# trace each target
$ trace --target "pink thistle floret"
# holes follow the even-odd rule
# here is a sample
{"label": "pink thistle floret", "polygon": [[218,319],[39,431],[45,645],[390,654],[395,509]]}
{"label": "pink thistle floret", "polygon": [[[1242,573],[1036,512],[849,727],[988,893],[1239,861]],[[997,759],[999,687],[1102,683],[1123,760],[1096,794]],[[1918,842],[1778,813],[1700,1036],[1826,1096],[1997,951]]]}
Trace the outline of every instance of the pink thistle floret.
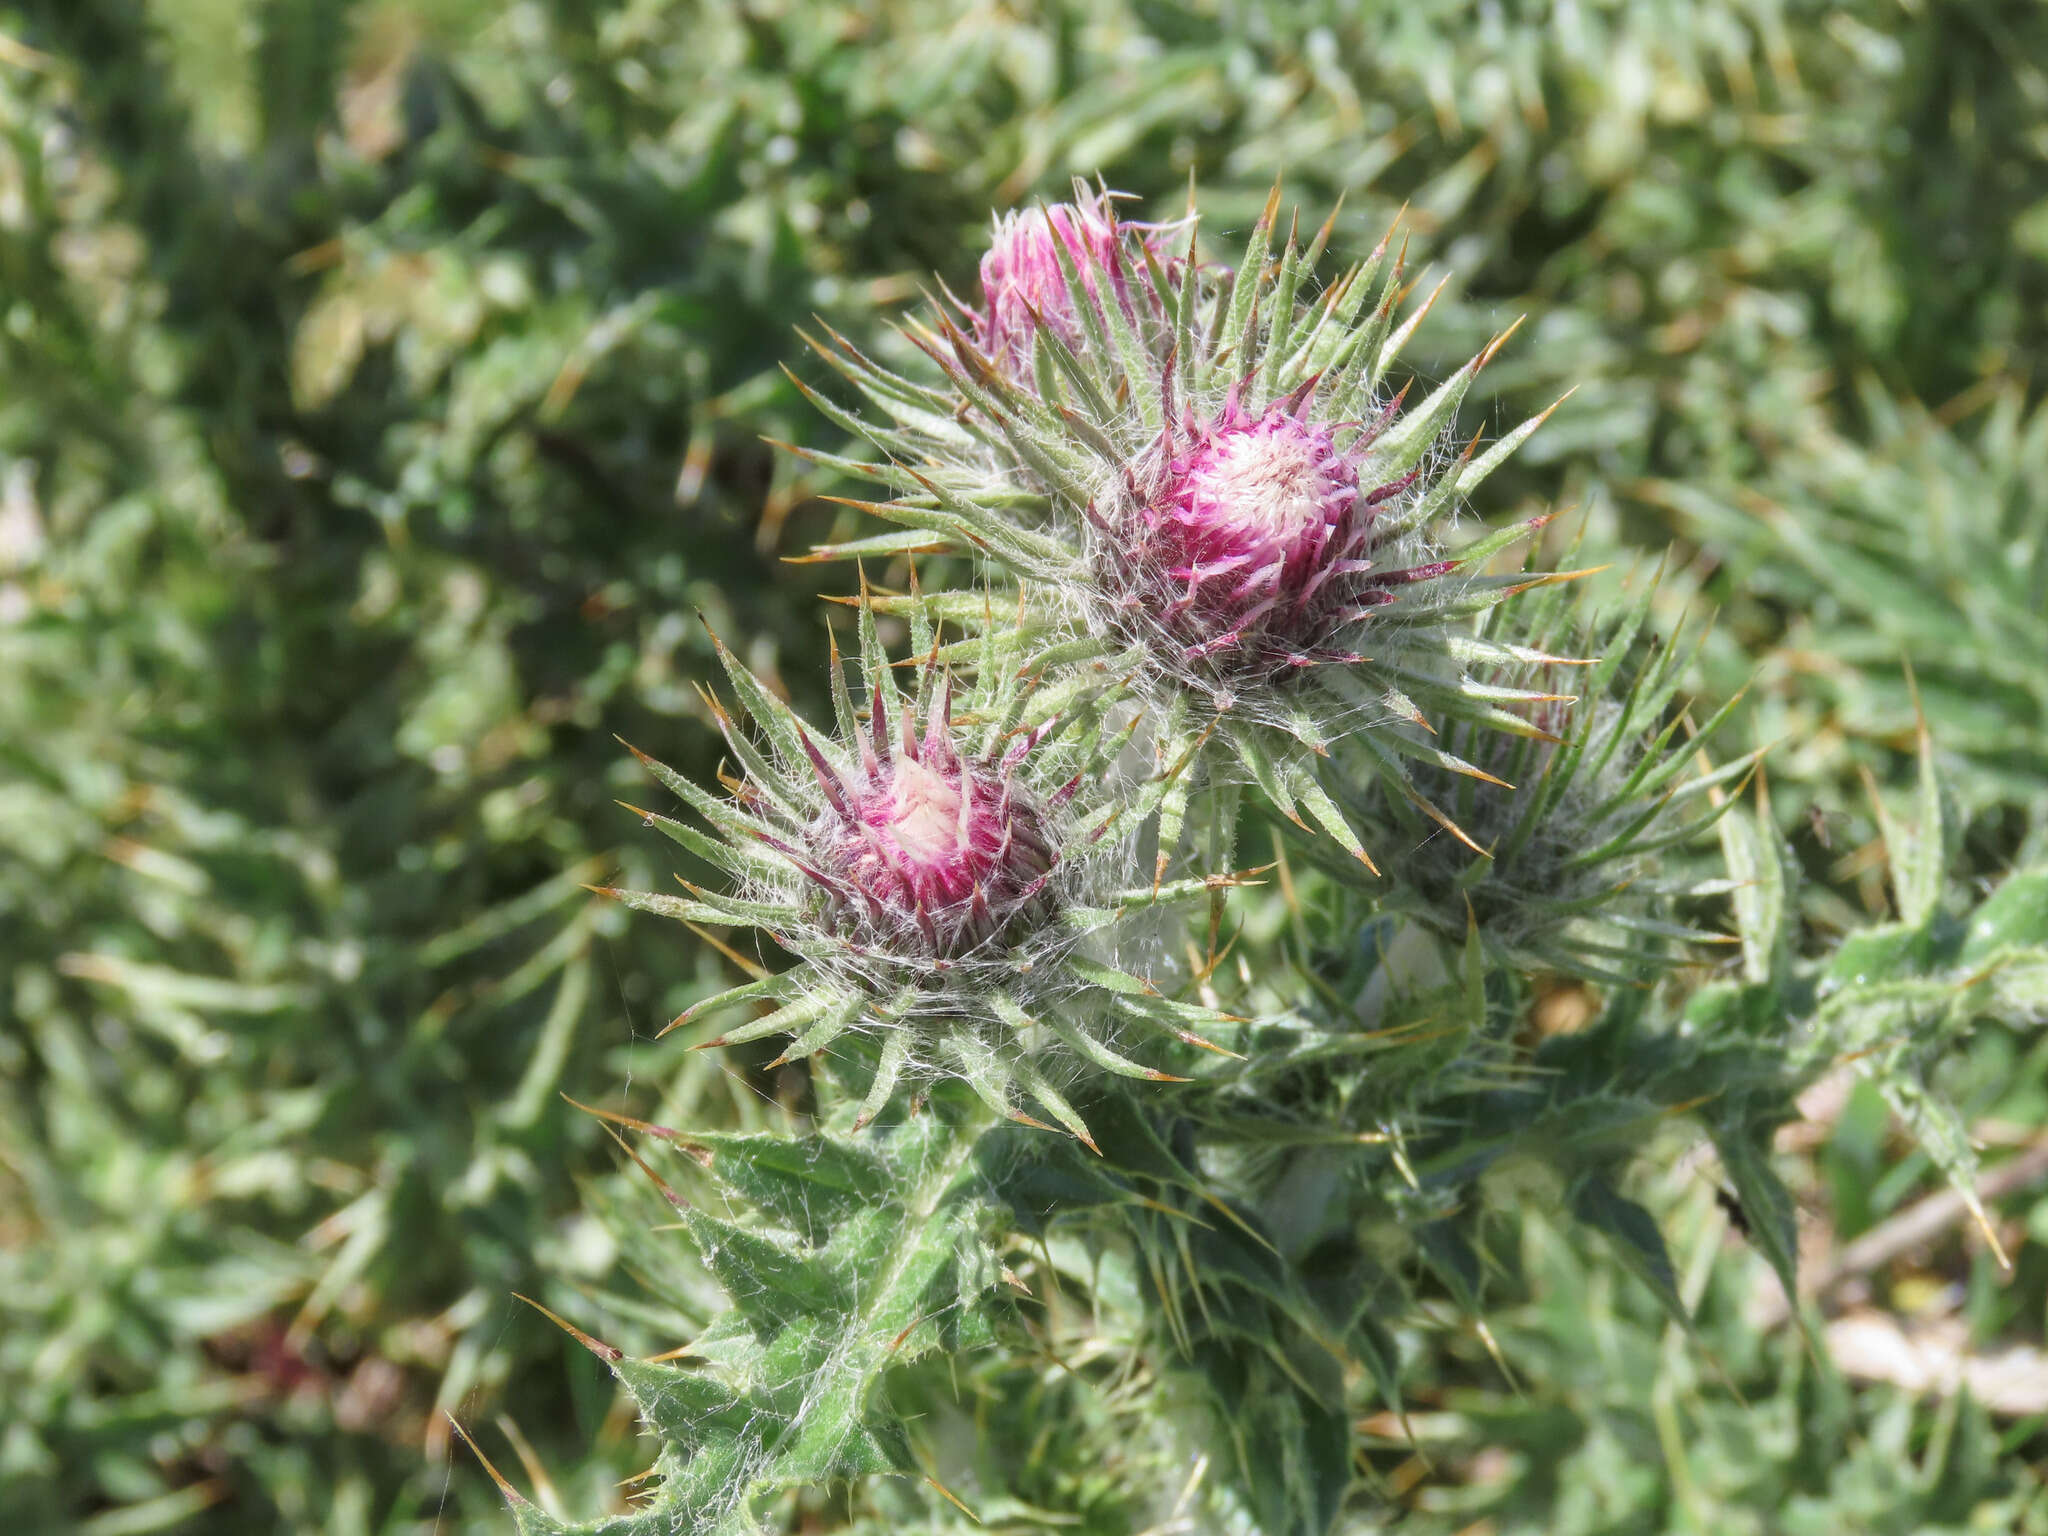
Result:
{"label": "pink thistle floret", "polygon": [[1343,632],[1391,597],[1388,587],[1444,573],[1447,566],[1388,572],[1375,571],[1375,522],[1379,509],[1415,482],[1415,473],[1371,489],[1360,483],[1361,452],[1370,436],[1341,447],[1334,429],[1310,419],[1307,389],[1253,417],[1232,399],[1207,422],[1190,413],[1163,433],[1148,472],[1135,477],[1124,519],[1101,524],[1104,577],[1125,616],[1148,622],[1189,661],[1241,678],[1358,657],[1335,646]]}
{"label": "pink thistle floret", "polygon": [[942,688],[921,736],[905,710],[898,741],[891,742],[879,693],[875,698],[873,741],[862,740],[859,768],[843,774],[812,758],[829,807],[808,829],[813,878],[820,884],[830,922],[855,943],[897,953],[906,947],[936,960],[956,960],[988,944],[1012,937],[1049,908],[1048,887],[1058,860],[1045,806],[1015,775],[1038,735],[1021,737],[1000,760],[965,760],[953,745],[946,692]]}
{"label": "pink thistle floret", "polygon": [[1103,197],[1009,214],[997,222],[990,247],[980,263],[984,307],[973,315],[978,343],[985,354],[1014,375],[1027,371],[1040,321],[1071,348],[1079,344],[1083,333],[1055,242],[1065,249],[1087,294],[1098,299],[1105,277],[1120,303],[1128,304],[1120,259],[1118,229]]}

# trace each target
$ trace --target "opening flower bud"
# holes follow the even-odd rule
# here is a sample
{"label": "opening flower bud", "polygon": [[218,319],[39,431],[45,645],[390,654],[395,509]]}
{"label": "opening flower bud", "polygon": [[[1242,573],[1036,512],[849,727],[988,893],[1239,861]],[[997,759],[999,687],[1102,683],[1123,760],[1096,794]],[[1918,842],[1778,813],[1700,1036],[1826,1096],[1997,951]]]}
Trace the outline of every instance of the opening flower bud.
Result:
{"label": "opening flower bud", "polygon": [[1374,573],[1373,528],[1377,508],[1412,483],[1412,476],[1376,489],[1361,488],[1357,451],[1340,447],[1333,429],[1309,418],[1306,395],[1250,416],[1231,400],[1212,421],[1190,418],[1163,434],[1150,469],[1136,476],[1121,525],[1108,523],[1098,549],[1102,579],[1126,617],[1148,623],[1189,660],[1241,679],[1350,657],[1332,648],[1343,630],[1384,600],[1383,585],[1437,572]]}
{"label": "opening flower bud", "polygon": [[1055,242],[1067,252],[1086,291],[1093,297],[1105,275],[1121,303],[1126,301],[1114,227],[1101,198],[1014,213],[999,219],[990,247],[980,263],[984,307],[974,316],[978,344],[998,365],[1015,374],[1028,373],[1035,333],[1041,320],[1068,346],[1078,346],[1082,331]]}
{"label": "opening flower bud", "polygon": [[[864,742],[860,767],[844,777],[817,765],[830,807],[810,829],[816,871],[834,923],[865,944],[893,950],[908,946],[937,958],[954,959],[1012,933],[1021,923],[1043,917],[1048,883],[1057,858],[1039,800],[1014,778],[1028,741],[997,762],[963,760],[955,749],[941,697],[921,737],[905,714],[899,740],[891,744],[886,726],[878,726],[873,743]],[[878,698],[875,719],[885,718]]]}

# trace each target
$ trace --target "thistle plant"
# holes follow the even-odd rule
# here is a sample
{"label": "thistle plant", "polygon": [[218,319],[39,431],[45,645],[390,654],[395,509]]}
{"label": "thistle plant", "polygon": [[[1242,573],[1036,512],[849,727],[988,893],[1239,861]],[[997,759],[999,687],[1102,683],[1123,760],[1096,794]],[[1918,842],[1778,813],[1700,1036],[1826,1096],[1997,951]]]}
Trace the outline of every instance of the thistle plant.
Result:
{"label": "thistle plant", "polygon": [[[1692,645],[1660,629],[1654,580],[1611,609],[1536,555],[1490,570],[1528,523],[1454,543],[1453,515],[1542,418],[1453,450],[1453,420],[1491,346],[1409,409],[1389,370],[1418,323],[1389,243],[1306,298],[1334,225],[1272,253],[1277,194],[1233,272],[1206,258],[1193,222],[1132,224],[1089,191],[997,222],[978,294],[907,328],[927,371],[890,371],[841,338],[823,350],[876,414],[819,404],[881,456],[812,455],[897,493],[851,504],[899,526],[825,547],[892,573],[853,598],[858,670],[831,656],[832,729],[816,728],[717,643],[739,710],[703,695],[730,756],[717,791],[641,757],[691,819],[637,811],[701,863],[679,894],[608,890],[631,907],[760,939],[717,946],[746,976],[683,1012],[671,1029],[751,1009],[696,1048],[786,1040],[771,1066],[806,1065],[809,1102],[789,1134],[723,1135],[606,1110],[659,1208],[621,1236],[658,1296],[715,1285],[725,1304],[683,1347],[640,1360],[565,1322],[611,1368],[660,1446],[647,1489],[587,1530],[634,1536],[907,1517],[870,1475],[919,1477],[949,1509],[986,1494],[1012,1446],[981,1441],[980,1488],[952,1489],[937,1465],[965,1365],[992,1381],[1055,1360],[1081,1413],[1124,1424],[1133,1467],[1177,1469],[1119,1489],[1116,1520],[1318,1536],[1374,1504],[1354,1426],[1375,1411],[1401,1415],[1412,1342],[1469,1328],[1508,1371],[1486,1319],[1515,1222],[1532,1210],[1608,1245],[1677,1323],[1691,1318],[1654,1216],[1628,1192],[1633,1166],[1681,1125],[1713,1147],[1774,1268],[1793,1284],[1788,1198],[1768,1155],[1798,1091],[1842,1052],[1870,1060],[1943,1167],[1967,1181],[1967,1144],[1917,1074],[1967,1011],[1897,1008],[1896,988],[1865,981],[1825,1002],[1788,926],[1790,872],[1768,816],[1736,811],[1758,755],[1704,756],[1736,702],[1701,711],[1684,694]],[[1901,837],[1896,854],[1923,938],[1938,920],[1939,859]],[[1535,1027],[1537,1002],[1562,983],[1583,989],[1581,1028]],[[1067,1290],[1118,1331],[1067,1351]],[[1998,951],[2031,998],[2039,959],[2029,935]],[[1978,995],[1948,971],[1911,983],[1918,1001]],[[571,1530],[506,1486],[524,1532]],[[934,555],[975,581],[927,586],[913,559]],[[1742,978],[1708,984],[1719,944],[1739,949]],[[1943,845],[1938,794],[1918,816]]]}
{"label": "thistle plant", "polygon": [[[1976,1403],[1830,1388],[1816,1361],[1741,1326],[1756,1268],[1719,1215],[1773,1094],[1627,1099],[1657,1053],[1705,1036],[1853,1050],[1861,1086],[1840,1135],[1766,1161],[1802,1189],[1801,1250],[1920,1193],[1924,1161],[1873,1116],[1958,1096],[1995,1172],[2004,1129],[2042,1124],[2048,1067],[2008,945],[2037,954],[2048,824],[2048,422],[2025,363],[2043,354],[2048,8],[1599,6],[1554,7],[1100,6],[763,5],[0,2],[0,248],[9,323],[0,346],[0,923],[9,970],[0,1010],[0,1527],[28,1531],[495,1530],[503,1511],[480,1475],[443,1464],[448,1405],[545,1509],[642,1521],[656,1445],[601,1409],[608,1378],[509,1297],[524,1290],[621,1348],[640,1385],[723,1371],[739,1405],[712,1421],[678,1390],[662,1427],[696,1476],[662,1492],[674,1530],[746,1501],[777,1527],[976,1530],[922,1475],[816,1487],[769,1454],[811,1400],[838,1404],[998,1530],[1227,1529],[1249,1502],[1430,1536],[1472,1531],[2048,1530],[2043,1436]],[[881,1037],[861,1029],[763,1076],[788,1039],[683,1053],[775,1005],[744,1002],[649,1046],[640,1027],[749,974],[675,924],[579,897],[579,885],[743,887],[607,803],[613,794],[705,826],[606,738],[617,730],[716,792],[719,733],[688,718],[717,661],[693,603],[751,660],[771,651],[819,733],[839,739],[802,605],[843,573],[763,562],[778,512],[819,482],[754,435],[844,447],[765,363],[813,309],[913,381],[940,380],[871,319],[937,262],[978,314],[980,232],[1036,167],[1083,164],[1109,147],[1168,278],[1185,252],[1176,185],[1203,179],[1201,262],[1236,262],[1278,164],[1307,208],[1352,194],[1309,295],[1408,201],[1423,250],[1460,271],[1402,354],[1432,386],[1517,313],[1531,323],[1473,385],[1456,432],[1494,434],[1575,388],[1560,416],[1470,496],[1467,528],[1593,493],[1588,565],[1672,534],[1709,552],[1721,615],[1686,687],[1639,726],[1619,713],[1672,615],[1661,601],[1606,690],[1563,662],[1467,659],[1476,680],[1580,698],[1505,706],[1551,736],[1620,729],[1606,769],[1546,774],[1556,743],[1438,717],[1413,733],[1515,788],[1408,759],[1414,783],[1476,846],[1333,754],[1320,779],[1385,873],[1286,822],[1216,732],[1177,777],[1153,709],[1092,795],[1133,804],[1109,837],[1147,885],[1161,817],[1189,797],[1171,878],[1285,858],[1273,871],[1131,921],[1117,953],[1164,994],[1260,1021],[1209,1033],[1246,1055],[1231,1065],[1106,1014],[1098,1039],[1196,1083],[1110,1085],[1068,1045],[1033,1053],[1102,1146],[998,1123],[962,1168],[985,1225],[935,1223],[911,1130],[994,1116],[965,1086],[908,1073],[893,1105],[849,1138]],[[1689,784],[1690,731],[1755,674],[1739,713],[1703,740],[1717,761],[1778,744],[1711,844],[1599,860],[1599,806],[1662,731]],[[1582,1162],[1593,1118],[1659,1138],[1606,1181],[1658,1217],[1698,1345],[1580,1229],[1613,1206]],[[1272,1261],[1264,1238],[1331,1312],[1348,1295],[1391,1333],[1404,1423],[1314,1350],[1317,1316],[1227,1304]],[[2044,1270],[2014,1239],[2026,1194],[1987,1211],[2021,1271],[2005,1286],[1966,1236],[1909,1262],[1965,1294],[1978,1339],[2038,1333]],[[1870,794],[1910,800],[1923,713],[1952,796],[1950,878],[1878,829]],[[830,1249],[816,1311],[780,1325],[713,1219],[773,1238],[787,1294],[813,1274],[780,1253]],[[1606,633],[1536,625],[1534,593],[1448,634],[1603,659]],[[982,1242],[1033,1294],[975,1263],[904,1310],[873,1283],[900,1251],[971,1256]],[[653,1182],[565,1110],[557,1091],[686,1131],[619,1130],[704,1224],[701,1247]],[[917,667],[906,561],[867,561],[906,691]],[[1638,924],[1711,931],[1777,908],[1755,960]],[[1035,389],[1035,319],[1019,306],[1005,374]],[[1119,254],[1130,317],[1155,325],[1142,258]],[[719,938],[764,970],[806,964],[731,926]],[[1677,795],[1646,843],[1713,808],[1711,789]],[[919,561],[928,596],[962,601],[963,566]],[[876,1337],[835,1360],[848,1292]],[[1383,1263],[1372,1288],[1345,1276],[1356,1235]],[[1703,1124],[1729,1158],[1665,1155]],[[1483,1012],[1456,993],[1476,933]],[[1038,310],[1067,304],[1057,254]],[[750,1165],[711,1129],[753,1131]]]}

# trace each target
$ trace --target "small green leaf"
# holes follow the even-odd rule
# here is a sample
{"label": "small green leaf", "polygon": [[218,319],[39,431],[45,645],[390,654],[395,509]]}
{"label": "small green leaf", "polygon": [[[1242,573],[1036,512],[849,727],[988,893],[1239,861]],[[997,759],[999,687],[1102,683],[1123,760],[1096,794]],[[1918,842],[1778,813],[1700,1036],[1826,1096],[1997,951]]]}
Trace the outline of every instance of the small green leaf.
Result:
{"label": "small green leaf", "polygon": [[1595,1174],[1581,1181],[1571,1207],[1578,1220],[1609,1237],[1613,1251],[1649,1288],[1676,1323],[1690,1331],[1692,1321],[1678,1290],[1676,1276],[1660,1230],[1646,1208],[1620,1194],[1604,1176]]}

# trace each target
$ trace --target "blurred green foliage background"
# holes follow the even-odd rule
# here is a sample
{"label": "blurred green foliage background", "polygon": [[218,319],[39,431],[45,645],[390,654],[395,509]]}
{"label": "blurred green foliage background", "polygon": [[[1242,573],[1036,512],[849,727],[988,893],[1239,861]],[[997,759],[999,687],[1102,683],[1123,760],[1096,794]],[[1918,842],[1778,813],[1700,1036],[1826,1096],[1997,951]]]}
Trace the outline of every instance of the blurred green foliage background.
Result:
{"label": "blurred green foliage background", "polygon": [[[1089,174],[1169,214],[1193,176],[1218,230],[1248,227],[1277,172],[1313,218],[1344,195],[1336,245],[1360,253],[1405,209],[1416,267],[1449,279],[1419,362],[1447,370],[1520,315],[1471,427],[1574,398],[1489,489],[1485,516],[1570,504],[1615,559],[1675,557],[1724,612],[1696,681],[1710,699],[1742,688],[1818,935],[1884,911],[1888,896],[1868,792],[1910,782],[1918,693],[1958,809],[1957,902],[2048,848],[2048,440],[2033,369],[2048,332],[2048,10],[2021,0],[958,4],[927,0],[0,0],[0,1457],[0,1521],[10,1533],[501,1530],[498,1495],[449,1445],[453,1412],[584,1514],[646,1461],[600,1370],[512,1294],[606,1309],[616,1342],[668,1348],[680,1323],[646,1304],[586,1205],[611,1198],[615,1154],[558,1093],[749,1125],[801,1085],[650,1042],[723,964],[587,898],[582,881],[658,885],[663,862],[612,799],[640,792],[616,733],[703,777],[717,761],[698,697],[711,623],[804,695],[824,648],[813,597],[844,574],[781,561],[837,517],[762,439],[828,439],[777,368],[813,313],[868,343],[935,273],[966,292],[987,218]],[[2048,1530],[2040,1421],[1870,1386],[1841,1402],[1728,1301],[1702,1327],[1750,1397],[1698,1437],[1673,1434],[1670,1404],[1717,1382],[1623,1275],[1532,1230],[1526,1302],[1499,1323],[1522,1387],[1443,1401],[1421,1425],[1439,1466],[1391,1489],[1430,1531]],[[1822,1243],[1848,1241],[1928,1186],[1926,1164],[1858,1096],[1797,1148]],[[2004,1202],[2014,1280],[1955,1236],[1892,1277],[1901,1296],[1961,1286],[1979,1339],[2039,1343],[2048,1296],[2048,1204]],[[2048,1123],[2048,1061],[2032,1019],[2006,1018],[1953,1063],[1947,1086],[2016,1147]],[[1697,1179],[1659,1197],[1695,1231],[1691,1300],[1737,1294],[1751,1269]],[[1051,1475],[1031,1497],[1115,1530],[1116,1512]],[[1506,1458],[1525,1469],[1505,1510],[1477,1497]],[[1448,1360],[1415,1366],[1424,1390],[1484,1374]]]}

